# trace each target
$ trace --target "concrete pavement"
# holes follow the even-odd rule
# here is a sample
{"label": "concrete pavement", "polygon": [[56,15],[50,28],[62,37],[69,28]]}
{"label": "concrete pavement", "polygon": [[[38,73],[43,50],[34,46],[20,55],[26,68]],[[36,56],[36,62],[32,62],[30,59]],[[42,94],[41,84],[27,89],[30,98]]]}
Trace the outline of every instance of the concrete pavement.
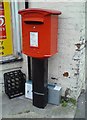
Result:
{"label": "concrete pavement", "polygon": [[84,92],[83,92],[78,99],[77,107],[76,111],[75,118],[85,118],[86,116],[85,117],[86,113],[85,115],[86,110],[85,112],[86,105],[86,101],[87,102],[85,98],[86,93]]}
{"label": "concrete pavement", "polygon": [[41,109],[37,108],[32,105],[32,101],[28,99],[27,99],[23,96],[17,98],[11,99],[10,99],[6,96],[4,92],[2,94],[2,117],[5,118],[74,118],[76,110],[76,106],[71,105],[73,104],[68,104],[67,107],[58,106],[50,104],[49,104],[44,108],[46,109]]}

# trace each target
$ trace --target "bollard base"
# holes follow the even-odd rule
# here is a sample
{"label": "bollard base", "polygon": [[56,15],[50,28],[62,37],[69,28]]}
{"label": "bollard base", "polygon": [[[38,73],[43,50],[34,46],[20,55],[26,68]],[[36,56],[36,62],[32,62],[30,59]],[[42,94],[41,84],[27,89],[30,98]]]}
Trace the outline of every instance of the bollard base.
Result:
{"label": "bollard base", "polygon": [[45,108],[45,106],[46,106],[48,101],[47,98],[47,93],[43,94],[45,93],[40,93],[34,92],[33,95],[33,105],[36,107],[41,108]]}

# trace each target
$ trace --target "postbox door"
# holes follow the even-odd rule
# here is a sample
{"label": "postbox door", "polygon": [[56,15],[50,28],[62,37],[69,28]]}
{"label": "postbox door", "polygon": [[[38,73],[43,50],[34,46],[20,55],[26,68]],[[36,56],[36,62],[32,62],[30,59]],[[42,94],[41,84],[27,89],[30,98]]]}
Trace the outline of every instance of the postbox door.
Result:
{"label": "postbox door", "polygon": [[[51,38],[50,39],[51,34],[50,36],[51,32],[51,25],[50,16],[46,16],[45,18],[39,15],[37,15],[37,17],[33,17],[35,16],[33,15],[28,15],[28,17],[23,17],[23,52],[28,55],[34,57],[44,57],[44,55],[50,54],[50,40]],[[36,13],[35,15],[36,16]]]}

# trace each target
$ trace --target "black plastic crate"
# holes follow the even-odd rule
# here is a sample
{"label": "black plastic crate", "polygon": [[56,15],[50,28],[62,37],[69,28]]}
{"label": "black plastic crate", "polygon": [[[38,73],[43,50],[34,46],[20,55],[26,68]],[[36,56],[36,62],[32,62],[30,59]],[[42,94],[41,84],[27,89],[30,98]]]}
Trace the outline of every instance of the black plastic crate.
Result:
{"label": "black plastic crate", "polygon": [[14,70],[16,71],[12,71],[10,72],[4,73],[4,79],[5,93],[7,94],[10,99],[20,96],[25,94],[25,89],[26,75],[24,73],[23,74],[21,70]]}

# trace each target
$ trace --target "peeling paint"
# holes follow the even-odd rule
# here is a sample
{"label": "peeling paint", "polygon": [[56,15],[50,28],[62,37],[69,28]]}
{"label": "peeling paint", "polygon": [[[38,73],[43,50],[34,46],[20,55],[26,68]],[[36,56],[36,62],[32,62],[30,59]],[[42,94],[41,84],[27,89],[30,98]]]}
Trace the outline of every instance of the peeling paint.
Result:
{"label": "peeling paint", "polygon": [[52,77],[50,78],[53,80],[58,80],[58,78]]}
{"label": "peeling paint", "polygon": [[69,73],[68,72],[64,72],[63,75],[64,77],[68,77],[69,75]]}
{"label": "peeling paint", "polygon": [[76,43],[78,44],[74,44],[76,45],[79,50],[81,46],[81,44],[80,43]]}

